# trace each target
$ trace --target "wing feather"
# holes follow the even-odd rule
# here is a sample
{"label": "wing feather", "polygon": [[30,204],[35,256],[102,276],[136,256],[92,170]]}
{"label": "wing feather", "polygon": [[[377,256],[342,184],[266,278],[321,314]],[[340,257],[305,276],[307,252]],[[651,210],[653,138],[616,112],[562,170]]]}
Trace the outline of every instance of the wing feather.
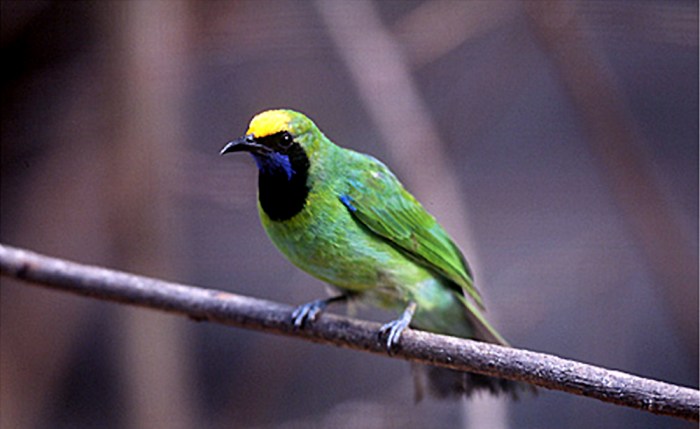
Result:
{"label": "wing feather", "polygon": [[376,234],[391,242],[413,259],[450,280],[470,296],[479,307],[483,309],[483,303],[480,295],[474,285],[471,271],[463,255],[445,231],[411,194],[406,191],[398,180],[385,165],[372,157],[369,162],[352,170],[345,194],[340,195],[340,199],[348,208],[355,218]]}

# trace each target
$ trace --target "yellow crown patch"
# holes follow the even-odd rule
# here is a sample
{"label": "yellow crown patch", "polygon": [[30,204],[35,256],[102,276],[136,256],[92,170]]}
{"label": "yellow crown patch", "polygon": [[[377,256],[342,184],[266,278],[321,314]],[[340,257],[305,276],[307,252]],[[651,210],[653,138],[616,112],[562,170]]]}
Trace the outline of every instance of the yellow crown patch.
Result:
{"label": "yellow crown patch", "polygon": [[257,114],[251,121],[247,133],[252,135],[257,138],[269,136],[284,130],[288,130],[289,123],[292,119],[288,112],[281,110],[270,110]]}

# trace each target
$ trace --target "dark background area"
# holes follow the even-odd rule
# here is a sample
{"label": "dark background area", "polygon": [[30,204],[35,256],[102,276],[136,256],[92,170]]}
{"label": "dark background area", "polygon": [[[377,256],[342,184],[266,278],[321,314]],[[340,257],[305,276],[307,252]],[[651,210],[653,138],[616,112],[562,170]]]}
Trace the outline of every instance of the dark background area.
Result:
{"label": "dark background area", "polygon": [[[0,241],[77,261],[294,304],[325,296],[324,285],[296,269],[273,248],[259,223],[255,201],[257,170],[247,156],[220,158],[217,153],[227,141],[244,133],[251,116],[267,108],[288,107],[307,113],[337,144],[375,155],[387,163],[460,244],[471,263],[494,325],[515,345],[683,385],[698,387],[698,3],[694,1],[245,1],[1,1],[2,92]],[[223,327],[29,287],[3,277],[0,292],[0,427],[5,428],[295,428],[300,427],[641,428],[690,428],[689,423],[551,391],[515,402],[482,397],[467,401],[414,403],[409,367],[400,361],[274,336]],[[356,315],[384,322],[395,315],[361,308]]]}

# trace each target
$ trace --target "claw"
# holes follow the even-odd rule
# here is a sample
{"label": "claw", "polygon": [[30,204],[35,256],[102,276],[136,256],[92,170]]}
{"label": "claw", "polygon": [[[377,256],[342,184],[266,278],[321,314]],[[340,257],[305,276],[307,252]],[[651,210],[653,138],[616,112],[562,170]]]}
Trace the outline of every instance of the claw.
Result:
{"label": "claw", "polygon": [[330,303],[343,301],[347,300],[348,295],[341,295],[331,298],[315,300],[299,306],[293,311],[291,316],[292,322],[295,328],[302,328],[306,323],[315,321],[317,318],[325,309]]}
{"label": "claw", "polygon": [[399,320],[392,321],[385,324],[381,327],[379,332],[380,340],[386,336],[386,340],[385,342],[387,351],[392,354],[398,345],[401,335],[406,328],[407,328],[408,324],[399,319]]}
{"label": "claw", "polygon": [[295,328],[301,328],[308,322],[313,322],[326,307],[327,303],[325,299],[320,299],[299,306],[292,312],[292,321]]}
{"label": "claw", "polygon": [[380,341],[386,336],[386,346],[388,354],[392,354],[398,345],[401,336],[405,329],[409,326],[415,312],[416,306],[417,306],[415,302],[411,301],[404,311],[399,319],[386,323],[380,328],[379,333]]}

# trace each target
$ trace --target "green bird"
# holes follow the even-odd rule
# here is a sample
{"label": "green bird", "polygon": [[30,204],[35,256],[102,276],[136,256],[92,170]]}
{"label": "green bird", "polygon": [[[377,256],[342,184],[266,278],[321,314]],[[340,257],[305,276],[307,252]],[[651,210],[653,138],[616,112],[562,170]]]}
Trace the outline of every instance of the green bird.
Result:
{"label": "green bird", "polygon": [[[343,148],[331,142],[306,115],[292,110],[268,110],[253,117],[245,135],[225,145],[220,154],[245,151],[251,154],[259,169],[258,192],[258,210],[263,227],[274,244],[293,264],[315,277],[333,285],[342,292],[339,296],[314,301],[298,307],[292,315],[294,325],[300,327],[316,318],[329,303],[353,298],[384,309],[402,312],[399,318],[384,325],[380,332],[390,350],[398,344],[402,332],[409,326],[431,332],[475,339],[503,345],[508,344],[484,318],[482,298],[474,285],[472,272],[463,255],[442,227],[404,187],[390,170],[374,157]],[[523,385],[503,379],[433,367],[421,366],[427,373],[431,392],[439,397],[467,394],[483,388],[495,394],[505,392],[514,395]]]}

